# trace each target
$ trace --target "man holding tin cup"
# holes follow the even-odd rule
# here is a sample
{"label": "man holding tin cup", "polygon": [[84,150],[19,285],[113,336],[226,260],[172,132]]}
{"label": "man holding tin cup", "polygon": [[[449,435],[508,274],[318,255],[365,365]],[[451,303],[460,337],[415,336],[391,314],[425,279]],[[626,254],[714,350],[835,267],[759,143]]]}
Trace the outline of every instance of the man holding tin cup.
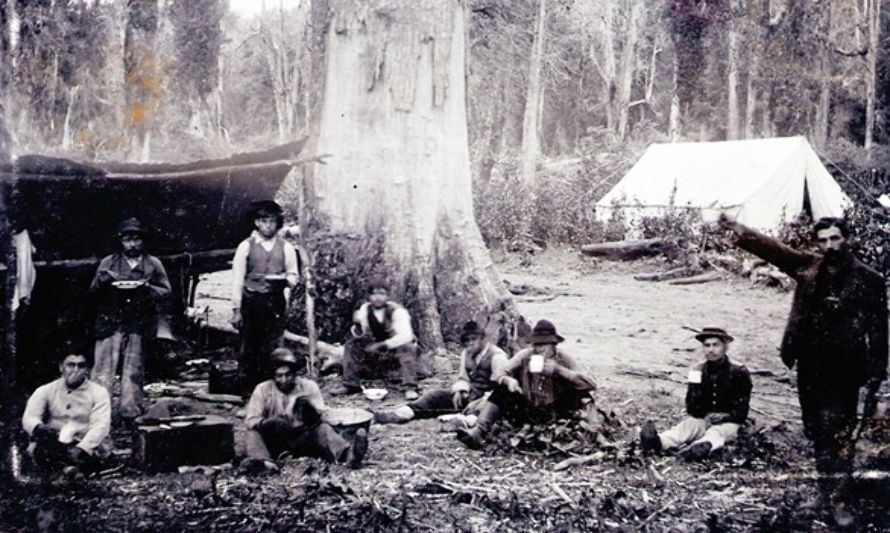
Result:
{"label": "man holding tin cup", "polygon": [[643,452],[669,450],[688,445],[682,452],[687,459],[693,460],[702,459],[736,437],[740,427],[747,420],[752,384],[748,368],[731,363],[727,355],[728,346],[734,339],[722,328],[706,327],[694,337],[702,344],[702,350],[705,361],[692,368],[689,373],[686,400],[687,417],[667,431],[658,434],[653,421],[644,422],[640,434],[640,442]]}
{"label": "man holding tin cup", "polygon": [[457,438],[471,449],[480,449],[493,425],[502,415],[520,425],[526,423],[548,423],[573,416],[575,412],[584,408],[585,401],[590,401],[596,388],[594,380],[578,371],[575,360],[556,346],[566,340],[557,333],[555,326],[549,320],[538,320],[528,340],[532,347],[517,352],[506,365],[496,370],[492,380],[498,384],[480,408],[476,425],[471,429],[458,431]]}

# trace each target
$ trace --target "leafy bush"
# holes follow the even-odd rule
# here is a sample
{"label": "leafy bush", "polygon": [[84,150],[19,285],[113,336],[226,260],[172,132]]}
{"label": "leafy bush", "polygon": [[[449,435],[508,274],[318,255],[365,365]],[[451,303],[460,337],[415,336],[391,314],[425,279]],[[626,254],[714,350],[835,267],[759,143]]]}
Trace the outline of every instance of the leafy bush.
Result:
{"label": "leafy bush", "polygon": [[489,246],[507,245],[517,240],[576,245],[607,240],[621,233],[618,224],[604,224],[596,219],[595,203],[619,181],[651,142],[651,135],[621,143],[613,143],[590,134],[581,157],[543,162],[539,166],[535,194],[531,194],[519,178],[519,159],[517,154],[509,154],[499,161],[488,183],[474,182],[475,215],[484,239]]}

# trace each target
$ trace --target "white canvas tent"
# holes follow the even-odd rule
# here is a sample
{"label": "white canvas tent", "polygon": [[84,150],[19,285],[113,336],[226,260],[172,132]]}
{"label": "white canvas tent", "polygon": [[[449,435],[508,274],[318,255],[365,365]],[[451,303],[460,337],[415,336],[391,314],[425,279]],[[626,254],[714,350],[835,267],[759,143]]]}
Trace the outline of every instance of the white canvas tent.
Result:
{"label": "white canvas tent", "polygon": [[621,181],[596,204],[597,216],[602,221],[610,220],[614,209],[621,209],[627,220],[632,221],[644,216],[658,216],[671,207],[699,209],[705,222],[715,220],[721,211],[733,214],[744,224],[765,231],[775,230],[784,222],[793,220],[804,208],[804,199],[807,194],[813,219],[825,216],[841,216],[850,201],[821,162],[805,137],[791,137],[719,142],[652,144]]}

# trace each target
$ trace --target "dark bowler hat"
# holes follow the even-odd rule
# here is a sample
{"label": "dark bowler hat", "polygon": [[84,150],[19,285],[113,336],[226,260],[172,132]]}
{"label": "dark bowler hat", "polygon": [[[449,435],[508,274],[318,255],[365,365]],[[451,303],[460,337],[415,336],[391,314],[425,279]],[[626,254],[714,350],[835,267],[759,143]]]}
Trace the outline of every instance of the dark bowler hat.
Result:
{"label": "dark bowler hat", "polygon": [[278,347],[271,352],[270,357],[270,362],[273,370],[281,366],[289,366],[295,371],[299,370],[303,367],[305,362],[300,360],[294,355],[292,351],[287,348],[282,347]]}
{"label": "dark bowler hat", "polygon": [[705,327],[695,337],[700,343],[709,338],[718,338],[726,342],[730,342],[735,339],[724,330],[725,329],[715,327]]}
{"label": "dark bowler hat", "polygon": [[471,320],[465,323],[462,330],[460,337],[460,342],[466,342],[470,337],[475,336],[481,337],[485,335],[476,321]]}
{"label": "dark bowler hat", "polygon": [[545,319],[540,319],[535,325],[532,330],[532,333],[528,340],[532,344],[555,344],[563,342],[565,339],[557,333],[554,325],[549,321]]}
{"label": "dark bowler hat", "polygon": [[138,219],[134,217],[131,217],[124,220],[119,223],[117,233],[120,238],[126,235],[136,235],[143,236],[147,233]]}

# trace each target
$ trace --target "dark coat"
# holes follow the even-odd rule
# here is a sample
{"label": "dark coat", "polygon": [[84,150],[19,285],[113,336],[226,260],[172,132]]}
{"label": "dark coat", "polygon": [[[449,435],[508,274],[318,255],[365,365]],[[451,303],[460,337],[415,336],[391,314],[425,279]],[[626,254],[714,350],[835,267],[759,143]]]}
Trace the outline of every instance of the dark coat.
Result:
{"label": "dark coat", "polygon": [[729,422],[743,424],[748,416],[750,397],[752,385],[748,369],[740,365],[732,364],[727,357],[717,362],[707,362],[695,368],[702,372],[700,383],[688,383],[686,399],[686,407],[688,415],[695,418],[703,418],[710,413],[729,413]]}
{"label": "dark coat", "polygon": [[[145,254],[132,270],[121,252],[106,257],[101,261],[91,285],[91,289],[96,299],[96,312],[95,335],[97,339],[102,339],[110,336],[119,330],[128,333],[136,333],[146,336],[154,336],[156,331],[158,312],[171,291],[171,286],[165,270],[160,260],[153,256]],[[136,289],[118,290],[110,283],[100,283],[97,273],[103,270],[109,270],[115,273],[120,280],[148,280],[144,286]]]}
{"label": "dark coat", "polygon": [[823,256],[796,250],[774,239],[744,227],[737,242],[739,247],[758,256],[774,265],[794,279],[797,284],[781,348],[782,361],[791,369],[796,363],[802,399],[805,390],[828,385],[833,387],[858,388],[870,380],[884,381],[887,375],[888,351],[888,317],[886,283],[880,274],[850,255],[834,276],[828,274]]}

